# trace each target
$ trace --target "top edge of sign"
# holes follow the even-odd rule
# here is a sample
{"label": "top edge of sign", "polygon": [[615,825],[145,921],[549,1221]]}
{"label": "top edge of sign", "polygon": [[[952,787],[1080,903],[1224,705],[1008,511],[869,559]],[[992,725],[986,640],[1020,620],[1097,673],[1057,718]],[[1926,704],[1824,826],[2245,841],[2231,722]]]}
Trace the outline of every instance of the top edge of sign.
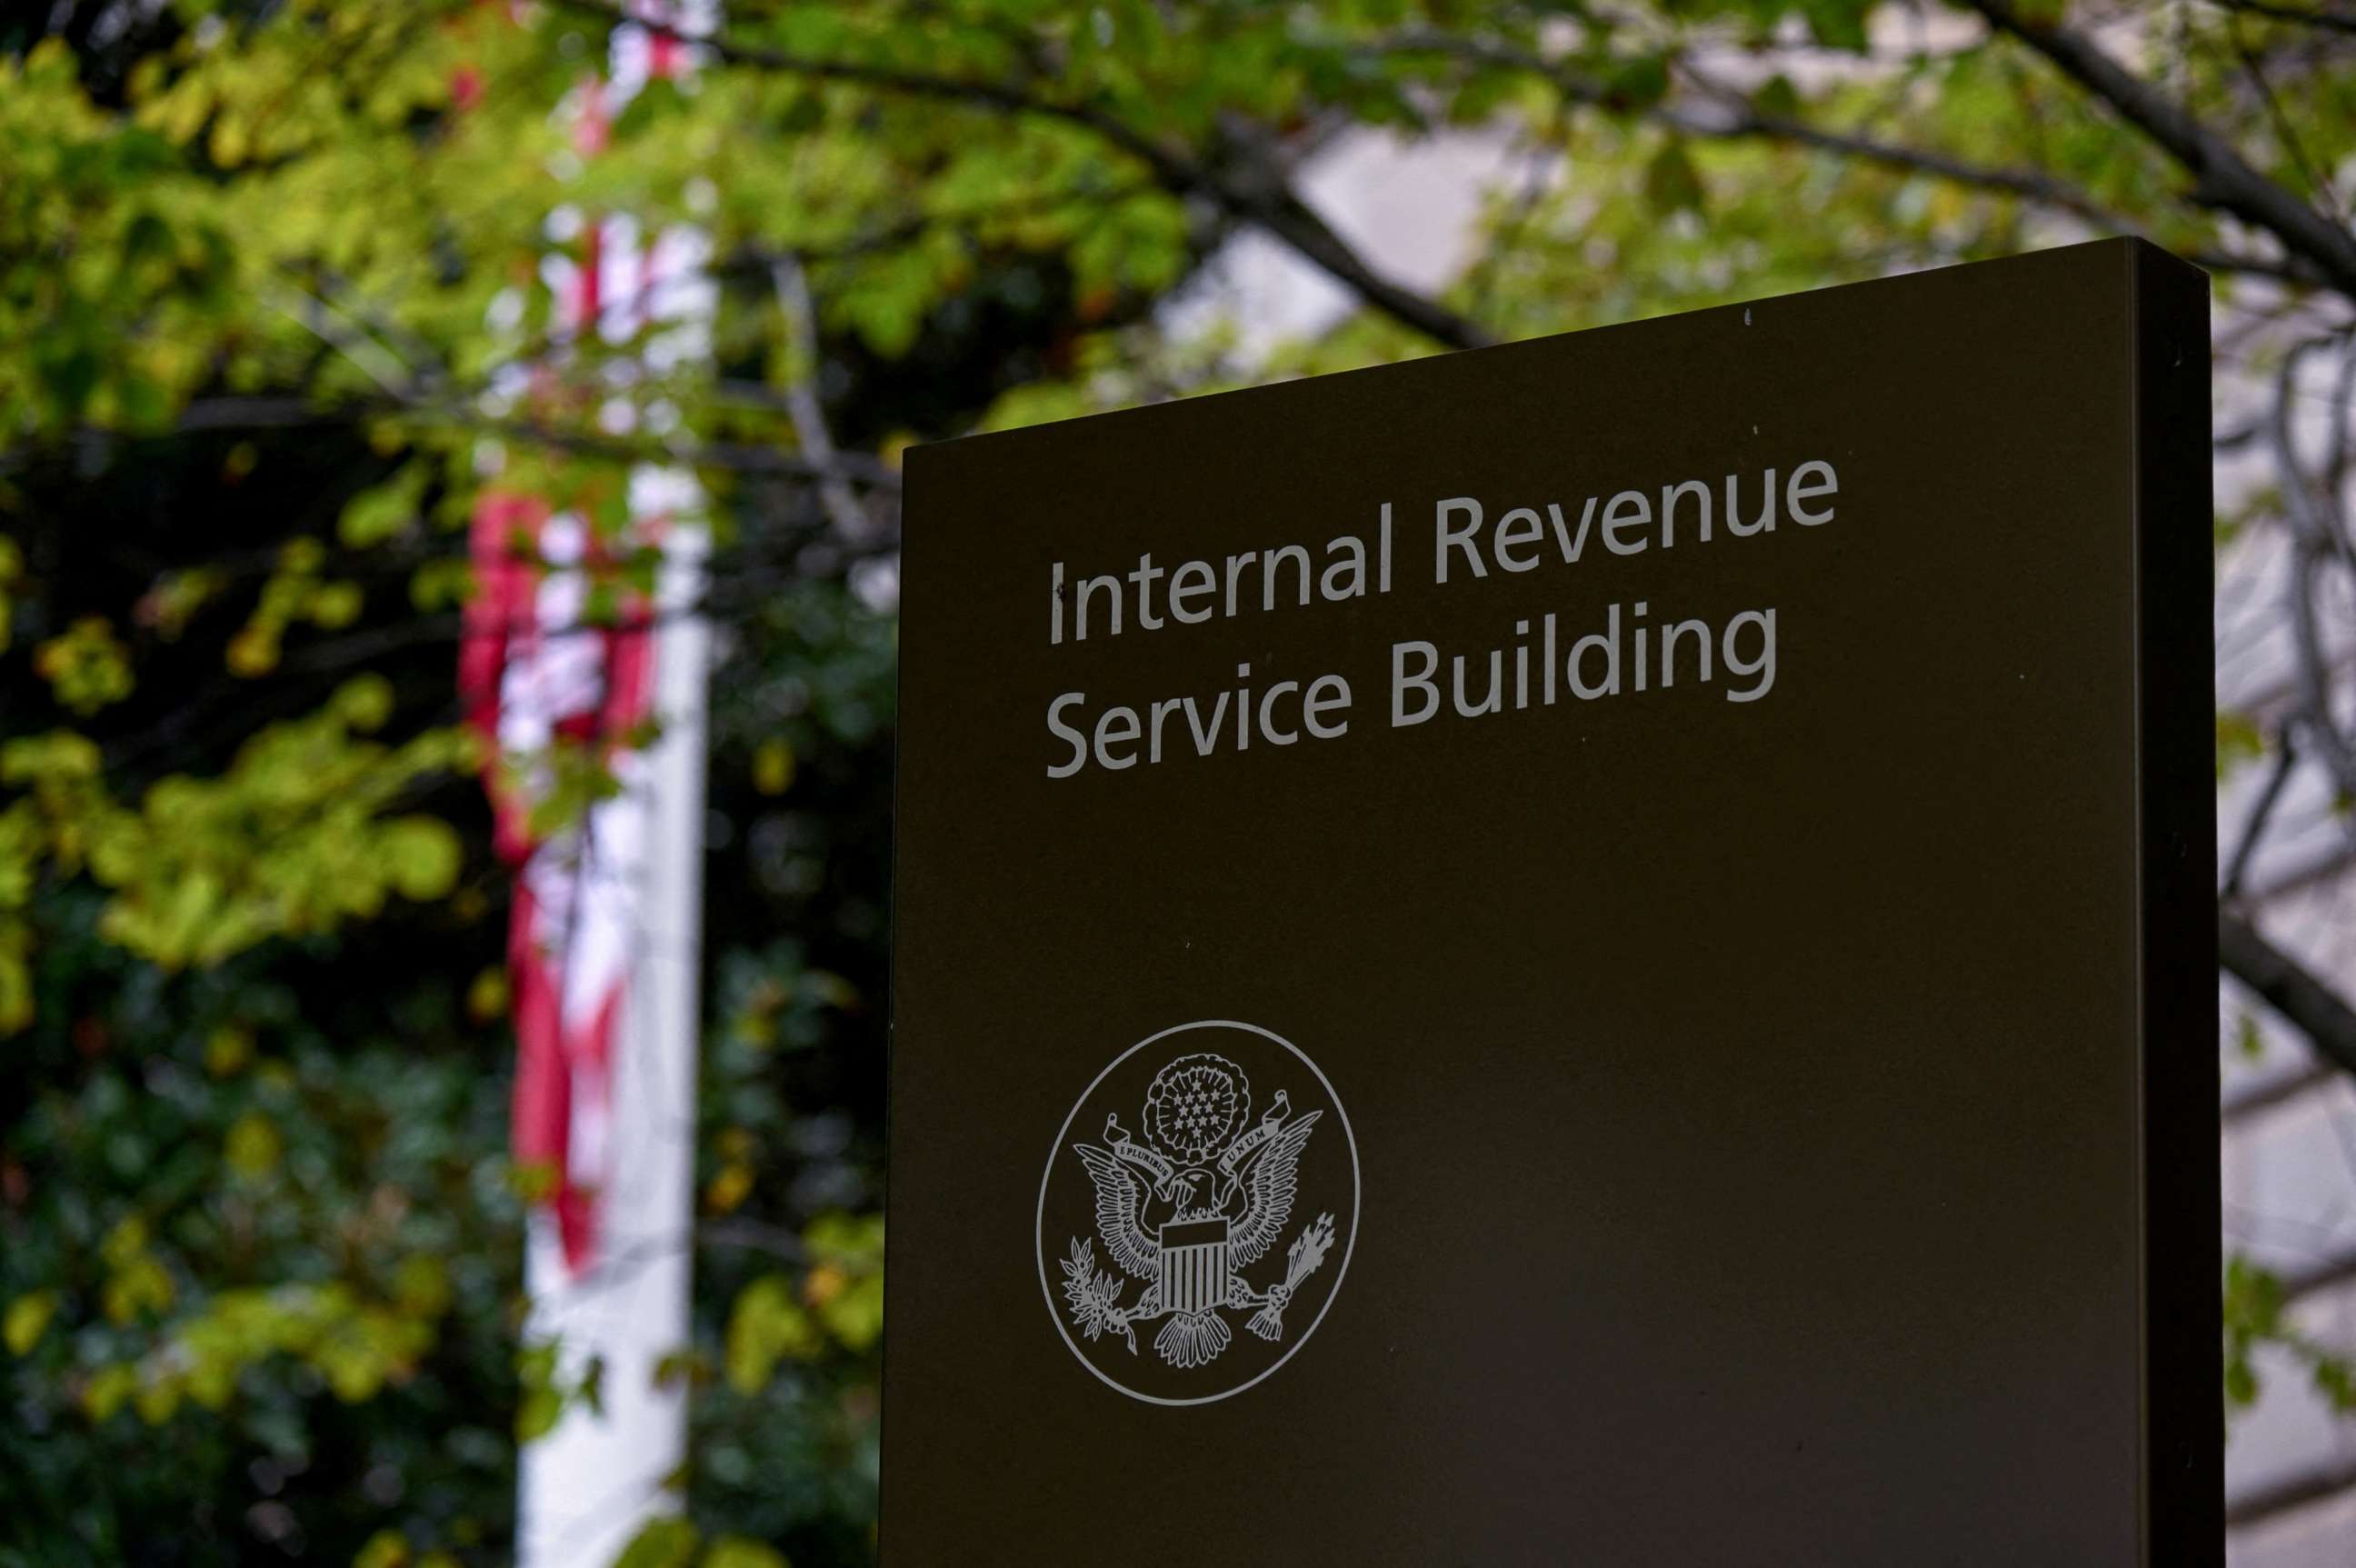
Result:
{"label": "top edge of sign", "polygon": [[1509,357],[1675,324],[1703,328],[1729,317],[1751,327],[1755,314],[1804,303],[1844,303],[1870,294],[1949,285],[1996,269],[2013,271],[2095,268],[2119,257],[2132,277],[2138,258],[2175,269],[2189,279],[2208,280],[2209,272],[2141,236],[2114,236],[2003,256],[1902,273],[1614,322],[1387,362],[1085,413],[1011,429],[978,432],[911,445],[903,455],[904,463],[922,462],[921,454],[1033,439],[1104,422],[1170,417],[1173,410],[1247,398],[1272,400],[1345,381],[1408,375],[1441,364],[1478,361],[1493,364]]}

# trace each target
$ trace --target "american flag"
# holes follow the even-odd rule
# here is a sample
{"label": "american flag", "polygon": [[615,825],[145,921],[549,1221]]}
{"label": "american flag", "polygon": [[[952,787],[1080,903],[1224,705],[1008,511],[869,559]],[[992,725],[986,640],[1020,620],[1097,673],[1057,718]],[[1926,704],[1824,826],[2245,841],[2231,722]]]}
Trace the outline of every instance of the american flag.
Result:
{"label": "american flag", "polygon": [[[498,850],[515,878],[507,958],[517,1051],[512,1136],[515,1159],[547,1179],[526,1237],[527,1338],[555,1347],[559,1392],[603,1368],[599,1401],[572,1403],[519,1457],[518,1568],[565,1568],[612,1562],[648,1520],[679,1506],[671,1480],[686,1458],[684,1389],[660,1370],[689,1337],[706,630],[696,612],[703,543],[701,491],[691,470],[653,461],[629,466],[626,505],[601,524],[563,499],[498,482],[503,453],[487,443],[480,456],[492,478],[471,521],[477,591],[467,608],[458,681],[468,721],[484,741]],[[585,407],[605,436],[659,440],[669,428],[665,378],[708,368],[716,287],[708,274],[709,239],[691,222],[649,227],[629,213],[594,213],[564,204],[551,212],[534,287],[547,291],[549,343],[518,346],[487,400],[494,417],[554,420]],[[605,152],[616,117],[648,81],[692,70],[715,10],[699,0],[640,1],[614,33],[605,74],[577,88],[561,109],[583,164]],[[515,289],[492,303],[492,329],[505,333],[542,314]],[[518,12],[519,25],[549,25],[545,13]],[[611,788],[582,787],[602,772]]]}
{"label": "american flag", "polygon": [[[670,518],[697,500],[691,476],[649,466],[631,475],[629,521],[622,537],[599,538],[583,516],[494,484],[477,504],[470,544],[477,579],[461,651],[460,685],[468,722],[485,742],[498,852],[516,877],[507,960],[518,1054],[511,1143],[518,1165],[547,1178],[546,1204],[572,1273],[592,1268],[599,1255],[601,1198],[614,1180],[613,1106],[617,1031],[630,982],[639,876],[648,852],[649,798],[643,750],[659,639],[647,596],[614,588],[631,555],[675,543]],[[627,214],[585,216],[567,206],[553,212],[540,277],[552,295],[552,352],[505,377],[508,399],[555,395],[583,343],[637,344],[636,361],[656,371],[708,351],[713,286],[705,272],[708,241],[683,224],[648,233]],[[696,50],[682,38],[712,25],[711,6],[634,6],[648,23],[616,28],[608,75],[583,86],[567,106],[575,144],[585,155],[604,150],[613,119],[648,81],[692,70]],[[540,827],[569,774],[587,765],[609,771],[618,788],[546,832]],[[598,411],[601,425],[617,434],[637,427],[644,414],[621,383]]]}
{"label": "american flag", "polygon": [[[599,1195],[608,1183],[615,1033],[629,974],[636,898],[631,873],[643,859],[647,834],[643,755],[634,745],[649,717],[649,680],[654,647],[645,603],[631,596],[602,627],[585,618],[594,553],[583,520],[525,497],[494,494],[478,506],[472,532],[478,592],[469,606],[460,678],[470,724],[487,744],[497,850],[516,877],[507,952],[518,1053],[511,1137],[517,1163],[547,1177],[546,1196],[568,1267],[578,1273],[596,1260]],[[605,767],[620,788],[552,832],[536,832],[533,818],[553,798],[563,754],[572,767]]]}

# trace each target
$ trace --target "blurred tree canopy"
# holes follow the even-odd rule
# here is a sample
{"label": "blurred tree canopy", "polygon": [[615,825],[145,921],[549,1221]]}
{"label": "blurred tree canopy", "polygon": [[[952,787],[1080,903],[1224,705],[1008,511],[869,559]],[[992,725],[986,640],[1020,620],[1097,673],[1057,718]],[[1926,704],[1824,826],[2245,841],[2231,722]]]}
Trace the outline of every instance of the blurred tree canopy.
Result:
{"label": "blurred tree canopy", "polygon": [[[641,1539],[637,1563],[816,1567],[873,1557],[896,454],[907,442],[2124,232],[2208,265],[2252,334],[2222,339],[2258,377],[2318,344],[2345,356],[2356,311],[2356,15],[2326,0],[1546,2],[1187,0],[732,0],[691,80],[649,83],[586,157],[557,110],[602,71],[619,0],[58,0],[0,19],[0,1565],[505,1562],[517,1444],[594,1390],[554,1387],[547,1348],[519,1344],[519,1221],[530,1177],[507,1162],[502,878],[453,682],[469,510],[487,483],[527,487],[615,528],[633,461],[690,465],[712,498],[714,668],[697,1333],[678,1368],[697,1388],[685,1521]],[[1404,285],[1325,220],[1296,184],[1318,151],[1370,130],[1411,145],[1458,133],[1492,138],[1519,173],[1489,194],[1465,268],[1437,293]],[[721,298],[710,353],[664,358],[639,339],[556,342],[545,266],[586,210],[708,232]],[[1255,231],[1339,283],[1355,306],[1332,329],[1270,348],[1170,307],[1219,245]],[[2344,546],[2344,440],[2313,469],[2283,440],[2286,477],[2222,530],[2313,519]],[[2290,1330],[2262,1272],[2230,1280],[2235,1395],[2254,1343],[2289,1342],[2344,1401],[2347,1369]],[[2356,1014],[2277,976],[2259,992],[2356,1067]],[[2220,755],[2244,762],[2273,743],[2230,723]],[[2321,690],[2305,720],[2337,736],[2345,713]],[[562,348],[562,389],[516,381]],[[629,435],[600,414],[613,395],[642,413]]]}

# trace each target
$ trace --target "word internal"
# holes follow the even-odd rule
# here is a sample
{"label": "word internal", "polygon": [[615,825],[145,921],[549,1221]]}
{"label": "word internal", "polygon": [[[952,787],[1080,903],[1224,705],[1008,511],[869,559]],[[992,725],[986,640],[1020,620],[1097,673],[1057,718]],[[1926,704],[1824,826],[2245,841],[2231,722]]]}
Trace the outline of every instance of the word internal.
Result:
{"label": "word internal", "polygon": [[1129,623],[1142,630],[1159,630],[1173,621],[1196,625],[1218,616],[1232,618],[1247,607],[1274,611],[1281,603],[1307,607],[1313,596],[1328,603],[1363,596],[1371,592],[1388,594],[1392,576],[1392,508],[1384,502],[1373,542],[1345,533],[1328,542],[1314,563],[1305,546],[1290,544],[1226,555],[1218,562],[1191,559],[1171,569],[1155,564],[1151,552],[1141,554],[1136,567],[1125,574],[1101,574],[1068,584],[1064,562],[1051,566],[1051,646],[1065,642],[1068,618],[1071,640],[1121,634],[1126,606]]}
{"label": "word internal", "polygon": [[[1809,459],[1783,473],[1772,465],[1757,474],[1727,473],[1719,486],[1697,478],[1587,496],[1579,504],[1517,497],[1514,505],[1465,494],[1436,500],[1431,514],[1430,581],[1434,586],[1533,571],[1557,561],[1569,568],[1596,555],[1621,556],[1773,533],[1782,520],[1813,530],[1834,521],[1840,479],[1831,462]],[[1393,587],[1394,510],[1386,500],[1369,534],[1341,533],[1320,547],[1280,544],[1164,566],[1145,552],[1130,570],[1074,576],[1061,560],[1050,564],[1050,645],[1061,645],[1260,613],[1389,594]]]}

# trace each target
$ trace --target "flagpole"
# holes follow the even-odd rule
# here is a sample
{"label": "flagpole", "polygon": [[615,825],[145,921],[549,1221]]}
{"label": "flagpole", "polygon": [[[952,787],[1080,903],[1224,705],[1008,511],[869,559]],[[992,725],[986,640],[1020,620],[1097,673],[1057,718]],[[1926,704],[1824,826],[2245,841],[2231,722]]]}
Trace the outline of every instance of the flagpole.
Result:
{"label": "flagpole", "polygon": [[[541,845],[519,883],[552,882],[567,918],[542,921],[541,944],[526,960],[554,970],[562,1064],[552,1070],[570,1087],[541,1119],[562,1122],[558,1203],[534,1206],[526,1238],[527,1345],[556,1347],[555,1389],[566,1400],[552,1429],[523,1444],[519,1462],[516,1568],[608,1568],[648,1521],[680,1510],[687,1452],[687,1379],[669,1364],[691,1348],[709,627],[701,613],[708,549],[704,498],[691,470],[641,464],[629,473],[628,513],[635,542],[659,547],[661,562],[643,637],[605,641],[599,703],[609,736],[632,734],[640,716],[654,721],[651,745],[613,754],[619,795],[593,805],[569,844]],[[579,260],[555,269],[572,281],[562,314],[580,338],[642,338],[650,358],[708,357],[716,291],[708,273],[709,238],[687,223],[647,231],[627,217],[589,215],[581,222]],[[635,19],[616,28],[607,75],[578,102],[576,138],[586,150],[602,149],[611,119],[649,79],[691,73],[698,53],[685,39],[708,35],[718,17],[714,0],[634,0]],[[617,400],[606,416],[635,423],[638,410]],[[552,667],[565,657],[543,641],[537,651]]]}

